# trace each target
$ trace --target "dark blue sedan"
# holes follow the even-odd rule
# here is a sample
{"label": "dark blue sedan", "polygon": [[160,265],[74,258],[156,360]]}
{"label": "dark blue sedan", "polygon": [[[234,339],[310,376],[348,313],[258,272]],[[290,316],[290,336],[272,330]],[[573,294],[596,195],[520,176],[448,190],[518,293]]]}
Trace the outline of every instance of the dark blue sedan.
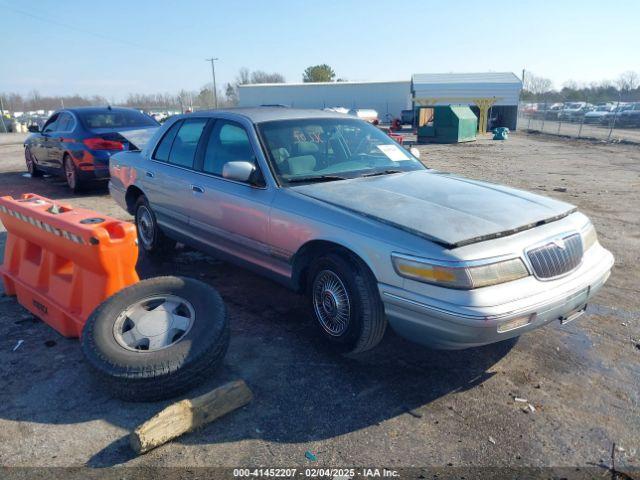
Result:
{"label": "dark blue sedan", "polygon": [[[155,130],[159,125],[154,119],[134,109],[113,107],[80,107],[56,111],[46,122],[40,131],[35,125],[29,128],[34,133],[25,140],[25,158],[28,171],[34,178],[46,173],[65,176],[69,188],[75,192],[89,182],[109,179],[109,160],[112,154],[120,151],[140,148],[144,145],[134,145],[130,139],[135,136],[137,130]],[[147,135],[138,135],[141,139]]]}

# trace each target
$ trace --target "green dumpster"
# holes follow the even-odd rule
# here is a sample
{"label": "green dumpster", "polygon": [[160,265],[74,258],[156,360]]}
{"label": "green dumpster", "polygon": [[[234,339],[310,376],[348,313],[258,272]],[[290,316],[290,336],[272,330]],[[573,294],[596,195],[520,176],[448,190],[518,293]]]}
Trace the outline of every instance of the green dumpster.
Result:
{"label": "green dumpster", "polygon": [[423,143],[433,142],[436,143],[456,143],[472,141],[476,141],[476,134],[478,126],[478,121],[476,116],[468,106],[454,105],[446,106],[422,107],[417,107],[418,127],[417,132],[418,142]]}

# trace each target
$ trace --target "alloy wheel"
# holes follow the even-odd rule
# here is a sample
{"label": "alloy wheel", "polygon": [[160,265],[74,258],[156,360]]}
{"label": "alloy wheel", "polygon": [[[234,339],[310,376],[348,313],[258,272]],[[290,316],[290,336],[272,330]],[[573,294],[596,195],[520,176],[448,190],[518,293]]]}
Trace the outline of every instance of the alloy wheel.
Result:
{"label": "alloy wheel", "polygon": [[72,162],[67,158],[64,163],[65,176],[69,187],[73,190],[77,187],[77,178],[75,169]]}

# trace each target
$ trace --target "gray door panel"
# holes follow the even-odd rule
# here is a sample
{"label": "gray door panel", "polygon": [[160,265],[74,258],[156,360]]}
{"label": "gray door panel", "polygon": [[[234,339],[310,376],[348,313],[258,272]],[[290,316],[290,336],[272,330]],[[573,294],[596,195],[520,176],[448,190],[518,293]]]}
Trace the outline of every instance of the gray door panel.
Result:
{"label": "gray door panel", "polygon": [[267,242],[269,221],[270,205],[273,199],[272,191],[241,184],[212,176],[202,174],[197,181],[203,192],[192,192],[190,225],[194,234],[203,242],[241,257],[266,260],[270,257],[271,250]]}
{"label": "gray door panel", "polygon": [[188,182],[184,177],[186,170],[179,167],[159,162],[147,162],[147,168],[141,169],[141,183],[154,212],[160,225],[183,232],[187,232],[189,218],[184,199],[190,195],[190,187]]}

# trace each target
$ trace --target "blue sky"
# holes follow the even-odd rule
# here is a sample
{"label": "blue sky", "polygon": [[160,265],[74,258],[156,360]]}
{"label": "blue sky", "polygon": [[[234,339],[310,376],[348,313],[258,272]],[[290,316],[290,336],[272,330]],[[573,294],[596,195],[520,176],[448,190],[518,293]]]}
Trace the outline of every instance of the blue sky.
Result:
{"label": "blue sky", "polygon": [[281,72],[289,82],[300,82],[303,68],[316,63],[329,63],[339,76],[351,80],[387,80],[409,79],[412,73],[435,72],[510,71],[520,74],[522,67],[552,79],[557,88],[570,79],[586,82],[615,78],[626,69],[640,71],[640,1],[517,1],[504,2],[478,1],[380,0],[229,1],[182,0],[178,2],[139,0],[77,1],[0,0],[2,50],[0,54],[0,91],[26,93],[36,88],[41,94],[100,94],[117,101],[130,92],[175,92],[182,88],[195,91],[210,80],[210,66],[203,60],[213,55],[220,58],[216,65],[219,86],[234,79],[240,67]]}

